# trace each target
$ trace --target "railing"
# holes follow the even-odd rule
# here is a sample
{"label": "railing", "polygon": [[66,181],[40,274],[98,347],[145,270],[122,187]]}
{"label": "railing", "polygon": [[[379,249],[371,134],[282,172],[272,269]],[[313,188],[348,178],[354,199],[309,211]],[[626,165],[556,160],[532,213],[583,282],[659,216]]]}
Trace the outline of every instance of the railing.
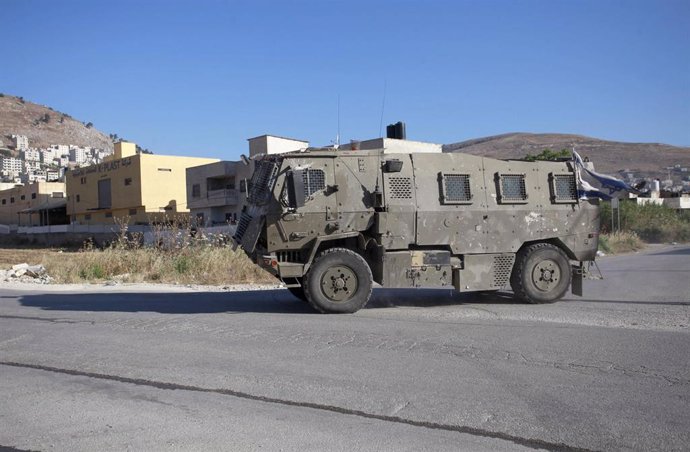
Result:
{"label": "railing", "polygon": [[208,190],[205,197],[199,197],[190,199],[188,204],[190,208],[200,208],[214,206],[237,205],[239,198],[239,191],[235,189],[219,189],[217,190]]}

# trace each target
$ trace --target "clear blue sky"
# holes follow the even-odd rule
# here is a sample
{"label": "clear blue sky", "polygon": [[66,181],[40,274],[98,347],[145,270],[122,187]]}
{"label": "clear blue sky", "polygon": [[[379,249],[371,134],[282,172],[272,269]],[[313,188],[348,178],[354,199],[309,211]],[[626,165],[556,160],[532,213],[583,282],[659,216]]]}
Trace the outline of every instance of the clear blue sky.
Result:
{"label": "clear blue sky", "polygon": [[339,95],[341,141],[378,137],[385,84],[384,124],[406,120],[409,138],[445,143],[513,131],[578,133],[607,139],[690,145],[690,1],[356,1],[72,1],[0,0],[2,15],[0,90],[63,111],[108,133],[115,133],[161,154],[193,155],[235,159],[247,149],[246,138],[266,133],[309,139],[313,145],[326,145],[336,137]]}

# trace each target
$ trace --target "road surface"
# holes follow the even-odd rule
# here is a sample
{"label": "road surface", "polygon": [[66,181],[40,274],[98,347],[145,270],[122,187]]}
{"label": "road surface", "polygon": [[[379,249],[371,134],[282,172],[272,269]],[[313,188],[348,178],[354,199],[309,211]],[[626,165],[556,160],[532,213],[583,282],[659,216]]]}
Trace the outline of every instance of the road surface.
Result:
{"label": "road surface", "polygon": [[570,297],[551,305],[516,304],[507,292],[494,295],[458,294],[443,290],[376,290],[369,307],[353,315],[318,315],[283,289],[236,292],[195,290],[168,286],[0,286],[0,446],[25,450],[344,450],[689,450],[690,434],[690,246],[656,246],[643,253],[599,259],[605,280],[585,282],[585,298]]}

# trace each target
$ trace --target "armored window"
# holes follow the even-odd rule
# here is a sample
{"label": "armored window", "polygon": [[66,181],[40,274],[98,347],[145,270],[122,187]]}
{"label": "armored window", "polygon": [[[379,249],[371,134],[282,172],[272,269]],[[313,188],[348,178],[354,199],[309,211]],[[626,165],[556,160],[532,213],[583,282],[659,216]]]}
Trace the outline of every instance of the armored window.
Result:
{"label": "armored window", "polygon": [[497,179],[498,183],[498,198],[500,203],[526,203],[528,196],[526,191],[525,174],[499,174]]}
{"label": "armored window", "polygon": [[390,177],[388,180],[388,187],[389,197],[393,199],[412,199],[412,185],[410,177]]}
{"label": "armored window", "polygon": [[192,197],[195,198],[199,198],[200,196],[200,184],[193,184],[192,187]]}
{"label": "armored window", "polygon": [[577,188],[574,174],[551,174],[550,177],[551,186],[552,202],[557,203],[572,203],[577,201]]}
{"label": "armored window", "polygon": [[325,174],[323,170],[319,169],[306,169],[302,171],[302,176],[304,187],[305,196],[308,197],[319,191],[323,190],[325,187]]}
{"label": "armored window", "polygon": [[444,204],[470,204],[472,201],[472,196],[470,188],[470,176],[467,174],[447,174],[441,173],[442,189],[442,200]]}

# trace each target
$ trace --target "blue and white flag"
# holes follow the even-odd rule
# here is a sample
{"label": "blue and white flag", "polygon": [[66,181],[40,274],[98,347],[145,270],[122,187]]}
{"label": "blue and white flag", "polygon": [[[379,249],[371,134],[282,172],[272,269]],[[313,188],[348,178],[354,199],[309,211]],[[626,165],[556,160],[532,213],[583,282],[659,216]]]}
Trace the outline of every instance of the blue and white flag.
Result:
{"label": "blue and white flag", "polygon": [[[610,200],[613,194],[620,191],[626,191],[634,193],[639,193],[639,191],[622,180],[612,176],[602,174],[587,168],[579,154],[573,149],[572,154],[576,169],[578,182],[578,194],[581,199],[585,199],[588,197],[597,197],[606,200]],[[606,189],[610,192],[607,194],[593,186],[582,178],[583,173],[588,175],[601,185],[602,189]]]}

